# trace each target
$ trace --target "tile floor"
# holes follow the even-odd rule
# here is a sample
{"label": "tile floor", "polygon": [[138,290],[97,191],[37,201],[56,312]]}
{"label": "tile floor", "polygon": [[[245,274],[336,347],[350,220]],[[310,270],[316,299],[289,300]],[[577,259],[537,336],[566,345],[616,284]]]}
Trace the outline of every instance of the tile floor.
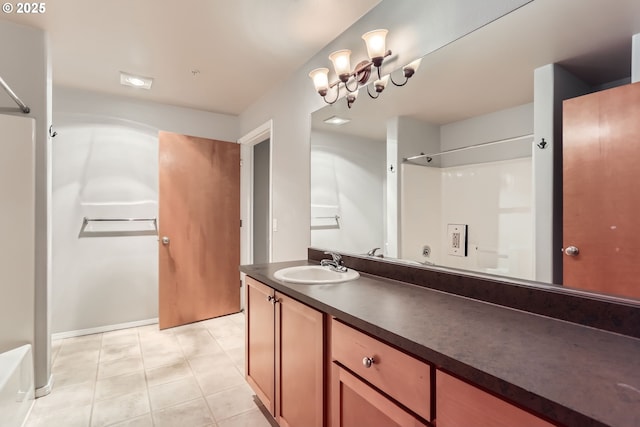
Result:
{"label": "tile floor", "polygon": [[197,427],[202,426],[231,427],[269,427],[273,424],[255,401],[254,394],[244,381],[244,315],[240,313],[161,331],[153,325],[54,341],[52,345],[52,369],[55,387],[50,395],[37,399],[25,427],[96,427],[100,426],[137,427]]}

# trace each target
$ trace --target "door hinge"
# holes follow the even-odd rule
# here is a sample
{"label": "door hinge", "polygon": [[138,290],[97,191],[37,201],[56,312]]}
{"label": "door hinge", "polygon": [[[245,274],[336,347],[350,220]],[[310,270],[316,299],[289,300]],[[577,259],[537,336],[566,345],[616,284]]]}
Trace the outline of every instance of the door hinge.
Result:
{"label": "door hinge", "polygon": [[243,225],[243,222],[241,218],[240,220],[240,227],[244,226]]}

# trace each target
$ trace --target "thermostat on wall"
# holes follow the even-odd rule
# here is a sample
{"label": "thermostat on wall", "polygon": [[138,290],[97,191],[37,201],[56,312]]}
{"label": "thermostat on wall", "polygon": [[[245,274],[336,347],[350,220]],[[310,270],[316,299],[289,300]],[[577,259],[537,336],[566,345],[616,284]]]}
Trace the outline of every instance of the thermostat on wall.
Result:
{"label": "thermostat on wall", "polygon": [[467,224],[448,224],[447,229],[447,246],[448,254],[451,255],[463,257],[467,256]]}

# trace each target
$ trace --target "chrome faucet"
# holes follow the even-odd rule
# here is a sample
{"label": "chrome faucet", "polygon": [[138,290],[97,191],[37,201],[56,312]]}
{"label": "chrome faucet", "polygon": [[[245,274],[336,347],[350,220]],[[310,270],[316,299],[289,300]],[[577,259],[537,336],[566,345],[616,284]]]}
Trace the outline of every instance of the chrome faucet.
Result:
{"label": "chrome faucet", "polygon": [[324,254],[331,255],[332,259],[331,260],[327,259],[322,259],[320,262],[321,266],[329,266],[331,270],[338,272],[344,272],[348,271],[347,267],[343,265],[342,258],[340,254],[333,252],[326,251]]}
{"label": "chrome faucet", "polygon": [[377,251],[381,249],[377,247],[376,247],[366,253],[367,256],[378,257],[383,257],[383,254],[376,254]]}

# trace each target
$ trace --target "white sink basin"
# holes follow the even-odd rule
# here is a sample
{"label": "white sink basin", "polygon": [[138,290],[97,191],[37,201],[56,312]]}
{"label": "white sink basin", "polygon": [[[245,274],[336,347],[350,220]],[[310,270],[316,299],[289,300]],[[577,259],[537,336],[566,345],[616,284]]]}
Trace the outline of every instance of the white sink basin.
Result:
{"label": "white sink basin", "polygon": [[327,266],[311,265],[309,266],[300,266],[284,268],[279,270],[274,273],[274,277],[278,280],[295,283],[308,284],[327,284],[343,282],[354,280],[360,276],[357,271],[350,269],[346,272],[337,272],[332,270]]}

